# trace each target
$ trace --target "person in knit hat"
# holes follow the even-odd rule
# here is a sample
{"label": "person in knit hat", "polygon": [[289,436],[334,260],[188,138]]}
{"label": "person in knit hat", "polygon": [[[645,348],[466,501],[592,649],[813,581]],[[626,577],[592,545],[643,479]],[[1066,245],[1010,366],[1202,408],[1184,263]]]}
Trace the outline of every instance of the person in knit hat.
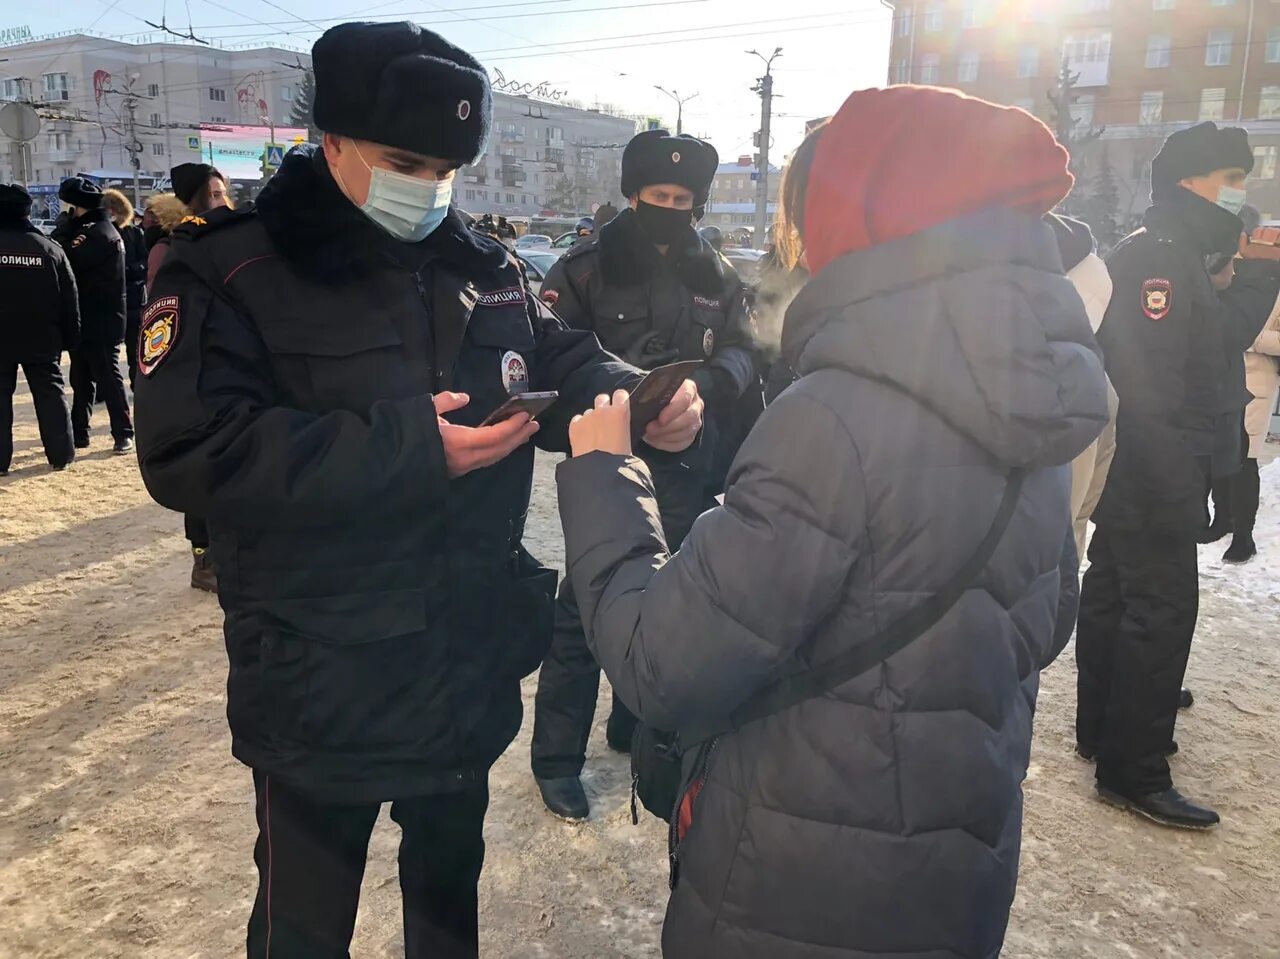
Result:
{"label": "person in knit hat", "polygon": [[1100,432],[1109,415],[1102,364],[1081,299],[1064,273],[1053,229],[1042,219],[1071,189],[1066,152],[1045,125],[1026,113],[945,90],[907,86],[857,92],[795,152],[782,186],[780,230],[791,266],[803,258],[813,275],[787,309],[781,349],[799,379],[766,408],[737,454],[722,505],[702,515],[673,555],[657,526],[652,482],[643,464],[629,457],[627,398],[587,410],[571,430],[572,456],[557,472],[567,565],[592,648],[618,695],[647,724],[678,732],[686,778],[673,817],[672,894],[663,931],[664,959],[950,956],[996,957],[1001,949],[1017,879],[1023,804],[1038,676],[1067,643],[1074,621],[1077,566],[1068,496],[1071,462]]}
{"label": "person in knit hat", "polygon": [[[521,723],[521,679],[536,670],[551,639],[556,576],[522,546],[534,472],[534,445],[565,452],[571,415],[600,393],[637,384],[642,374],[604,351],[590,332],[570,329],[530,293],[520,262],[501,243],[468,228],[452,203],[456,172],[485,153],[493,100],[487,71],[472,55],[413,23],[340,23],[314,44],[314,120],[323,144],[294,147],[252,204],[199,211],[175,229],[141,324],[137,397],[140,472],[152,496],[165,507],[205,518],[225,623],[231,745],[256,793],[258,887],[246,933],[249,959],[314,959],[349,955],[371,833],[385,802],[401,830],[399,865],[406,959],[475,959],[479,953],[478,886],[484,859],[489,769],[515,738]],[[703,403],[692,384],[684,384],[644,434],[655,455],[679,455],[701,431]],[[534,418],[528,392],[553,392],[561,399]]]}
{"label": "person in knit hat", "polygon": [[[1204,830],[1220,822],[1215,810],[1185,798],[1174,786],[1167,757],[1178,748],[1173,736],[1179,706],[1193,701],[1182,685],[1199,610],[1197,542],[1205,525],[1205,501],[1220,436],[1235,448],[1230,462],[1238,469],[1244,386],[1242,353],[1258,334],[1280,287],[1273,266],[1237,260],[1237,277],[1227,292],[1217,293],[1205,262],[1233,256],[1241,246],[1244,187],[1254,161],[1245,131],[1204,123],[1171,134],[1152,163],[1152,201],[1140,229],[1121,242],[1106,259],[1115,290],[1099,333],[1111,380],[1119,396],[1115,452],[1107,483],[1093,518],[1096,529],[1089,548],[1090,567],[1084,577],[1076,650],[1078,669],[1077,752],[1096,763],[1096,787],[1102,799],[1165,826]],[[1225,400],[1231,412],[1224,428],[1221,416]]]}

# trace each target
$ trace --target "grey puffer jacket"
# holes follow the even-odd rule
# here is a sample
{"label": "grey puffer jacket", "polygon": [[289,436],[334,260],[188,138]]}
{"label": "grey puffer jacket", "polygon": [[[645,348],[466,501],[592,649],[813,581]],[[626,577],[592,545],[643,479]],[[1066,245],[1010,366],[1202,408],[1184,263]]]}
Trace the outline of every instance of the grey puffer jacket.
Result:
{"label": "grey puffer jacket", "polygon": [[833,262],[804,289],[788,311],[782,347],[800,379],[763,414],[734,463],[724,506],[702,514],[679,553],[668,558],[647,472],[639,461],[597,453],[561,464],[560,499],[569,566],[592,647],[622,700],[648,723],[672,730],[716,722],[779,672],[800,670],[859,644],[942,587],[970,556],[991,525],[1010,468],[1029,468],[1015,517],[986,570],[938,625],[880,666],[824,696],[747,725],[718,741],[679,854],[680,870],[662,936],[667,959],[933,959],[998,955],[1017,879],[1022,806],[1039,672],[1062,649],[1074,623],[1076,563],[1068,501],[1070,461],[1098,435],[1108,416],[1105,378],[1081,300],[1064,275],[1051,229],[1028,215],[988,211]]}

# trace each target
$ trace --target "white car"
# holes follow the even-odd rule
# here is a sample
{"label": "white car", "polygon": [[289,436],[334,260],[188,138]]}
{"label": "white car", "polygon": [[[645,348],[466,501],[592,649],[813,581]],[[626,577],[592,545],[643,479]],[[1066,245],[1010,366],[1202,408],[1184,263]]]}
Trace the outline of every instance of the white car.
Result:
{"label": "white car", "polygon": [[56,220],[48,219],[33,219],[32,224],[45,235],[50,236],[56,227]]}
{"label": "white car", "polygon": [[518,250],[517,255],[525,265],[529,286],[535,296],[540,296],[542,284],[547,274],[556,261],[560,258],[559,254],[544,249],[540,250]]}
{"label": "white car", "polygon": [[548,250],[552,247],[552,241],[549,236],[538,234],[527,234],[517,239],[515,246],[516,250],[533,250],[537,249]]}

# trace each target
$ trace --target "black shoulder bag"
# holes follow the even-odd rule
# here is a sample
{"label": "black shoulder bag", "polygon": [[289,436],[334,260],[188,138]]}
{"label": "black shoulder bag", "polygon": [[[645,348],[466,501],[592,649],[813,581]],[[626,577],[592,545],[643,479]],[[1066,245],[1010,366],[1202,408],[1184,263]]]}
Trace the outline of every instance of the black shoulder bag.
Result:
{"label": "black shoulder bag", "polygon": [[706,773],[712,748],[718,738],[751,723],[828,692],[888,660],[938,623],[984,570],[1012,520],[1025,475],[1021,469],[1011,471],[990,529],[966,563],[956,572],[941,590],[863,643],[811,669],[781,677],[764,686],[723,721],[672,734],[638,724],[632,742],[632,822],[638,823],[637,798],[653,814],[675,826],[678,804]]}

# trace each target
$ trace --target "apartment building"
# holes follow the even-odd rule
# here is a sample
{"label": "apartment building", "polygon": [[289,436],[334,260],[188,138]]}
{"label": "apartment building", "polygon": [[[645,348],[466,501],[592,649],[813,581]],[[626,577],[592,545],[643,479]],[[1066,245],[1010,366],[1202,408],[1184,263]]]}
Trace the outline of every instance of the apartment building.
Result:
{"label": "apartment building", "polygon": [[[755,157],[751,155],[742,155],[732,162],[721,163],[717,168],[705,215],[700,225],[714,225],[726,231],[743,227],[754,227],[759,180]],[[775,218],[782,172],[780,168],[769,165],[767,225],[771,227]]]}
{"label": "apartment building", "polygon": [[[275,46],[233,50],[188,43],[162,41],[131,43],[85,34],[70,34],[0,47],[0,101],[23,100],[35,104],[43,118],[40,134],[32,143],[29,188],[40,205],[48,202],[64,177],[85,172],[106,181],[132,179],[126,93],[131,89],[138,99],[135,121],[141,177],[148,187],[163,177],[173,165],[202,158],[201,127],[261,127],[265,143],[271,126],[292,126],[293,101],[311,58],[306,54]],[[0,141],[0,180],[17,179],[9,143]]]}
{"label": "apartment building", "polygon": [[1269,217],[1280,217],[1280,183],[1277,179],[1277,153],[1280,149],[1280,0],[894,0],[889,82],[946,85],[990,100],[1021,106],[1053,124],[1054,108],[1050,100],[1064,60],[1077,79],[1071,110],[1077,132],[1098,134],[1077,148],[1086,191],[1105,161],[1113,169],[1119,189],[1122,223],[1137,217],[1149,202],[1150,160],[1169,133],[1205,119],[1248,128],[1256,163],[1249,185],[1250,201]]}

